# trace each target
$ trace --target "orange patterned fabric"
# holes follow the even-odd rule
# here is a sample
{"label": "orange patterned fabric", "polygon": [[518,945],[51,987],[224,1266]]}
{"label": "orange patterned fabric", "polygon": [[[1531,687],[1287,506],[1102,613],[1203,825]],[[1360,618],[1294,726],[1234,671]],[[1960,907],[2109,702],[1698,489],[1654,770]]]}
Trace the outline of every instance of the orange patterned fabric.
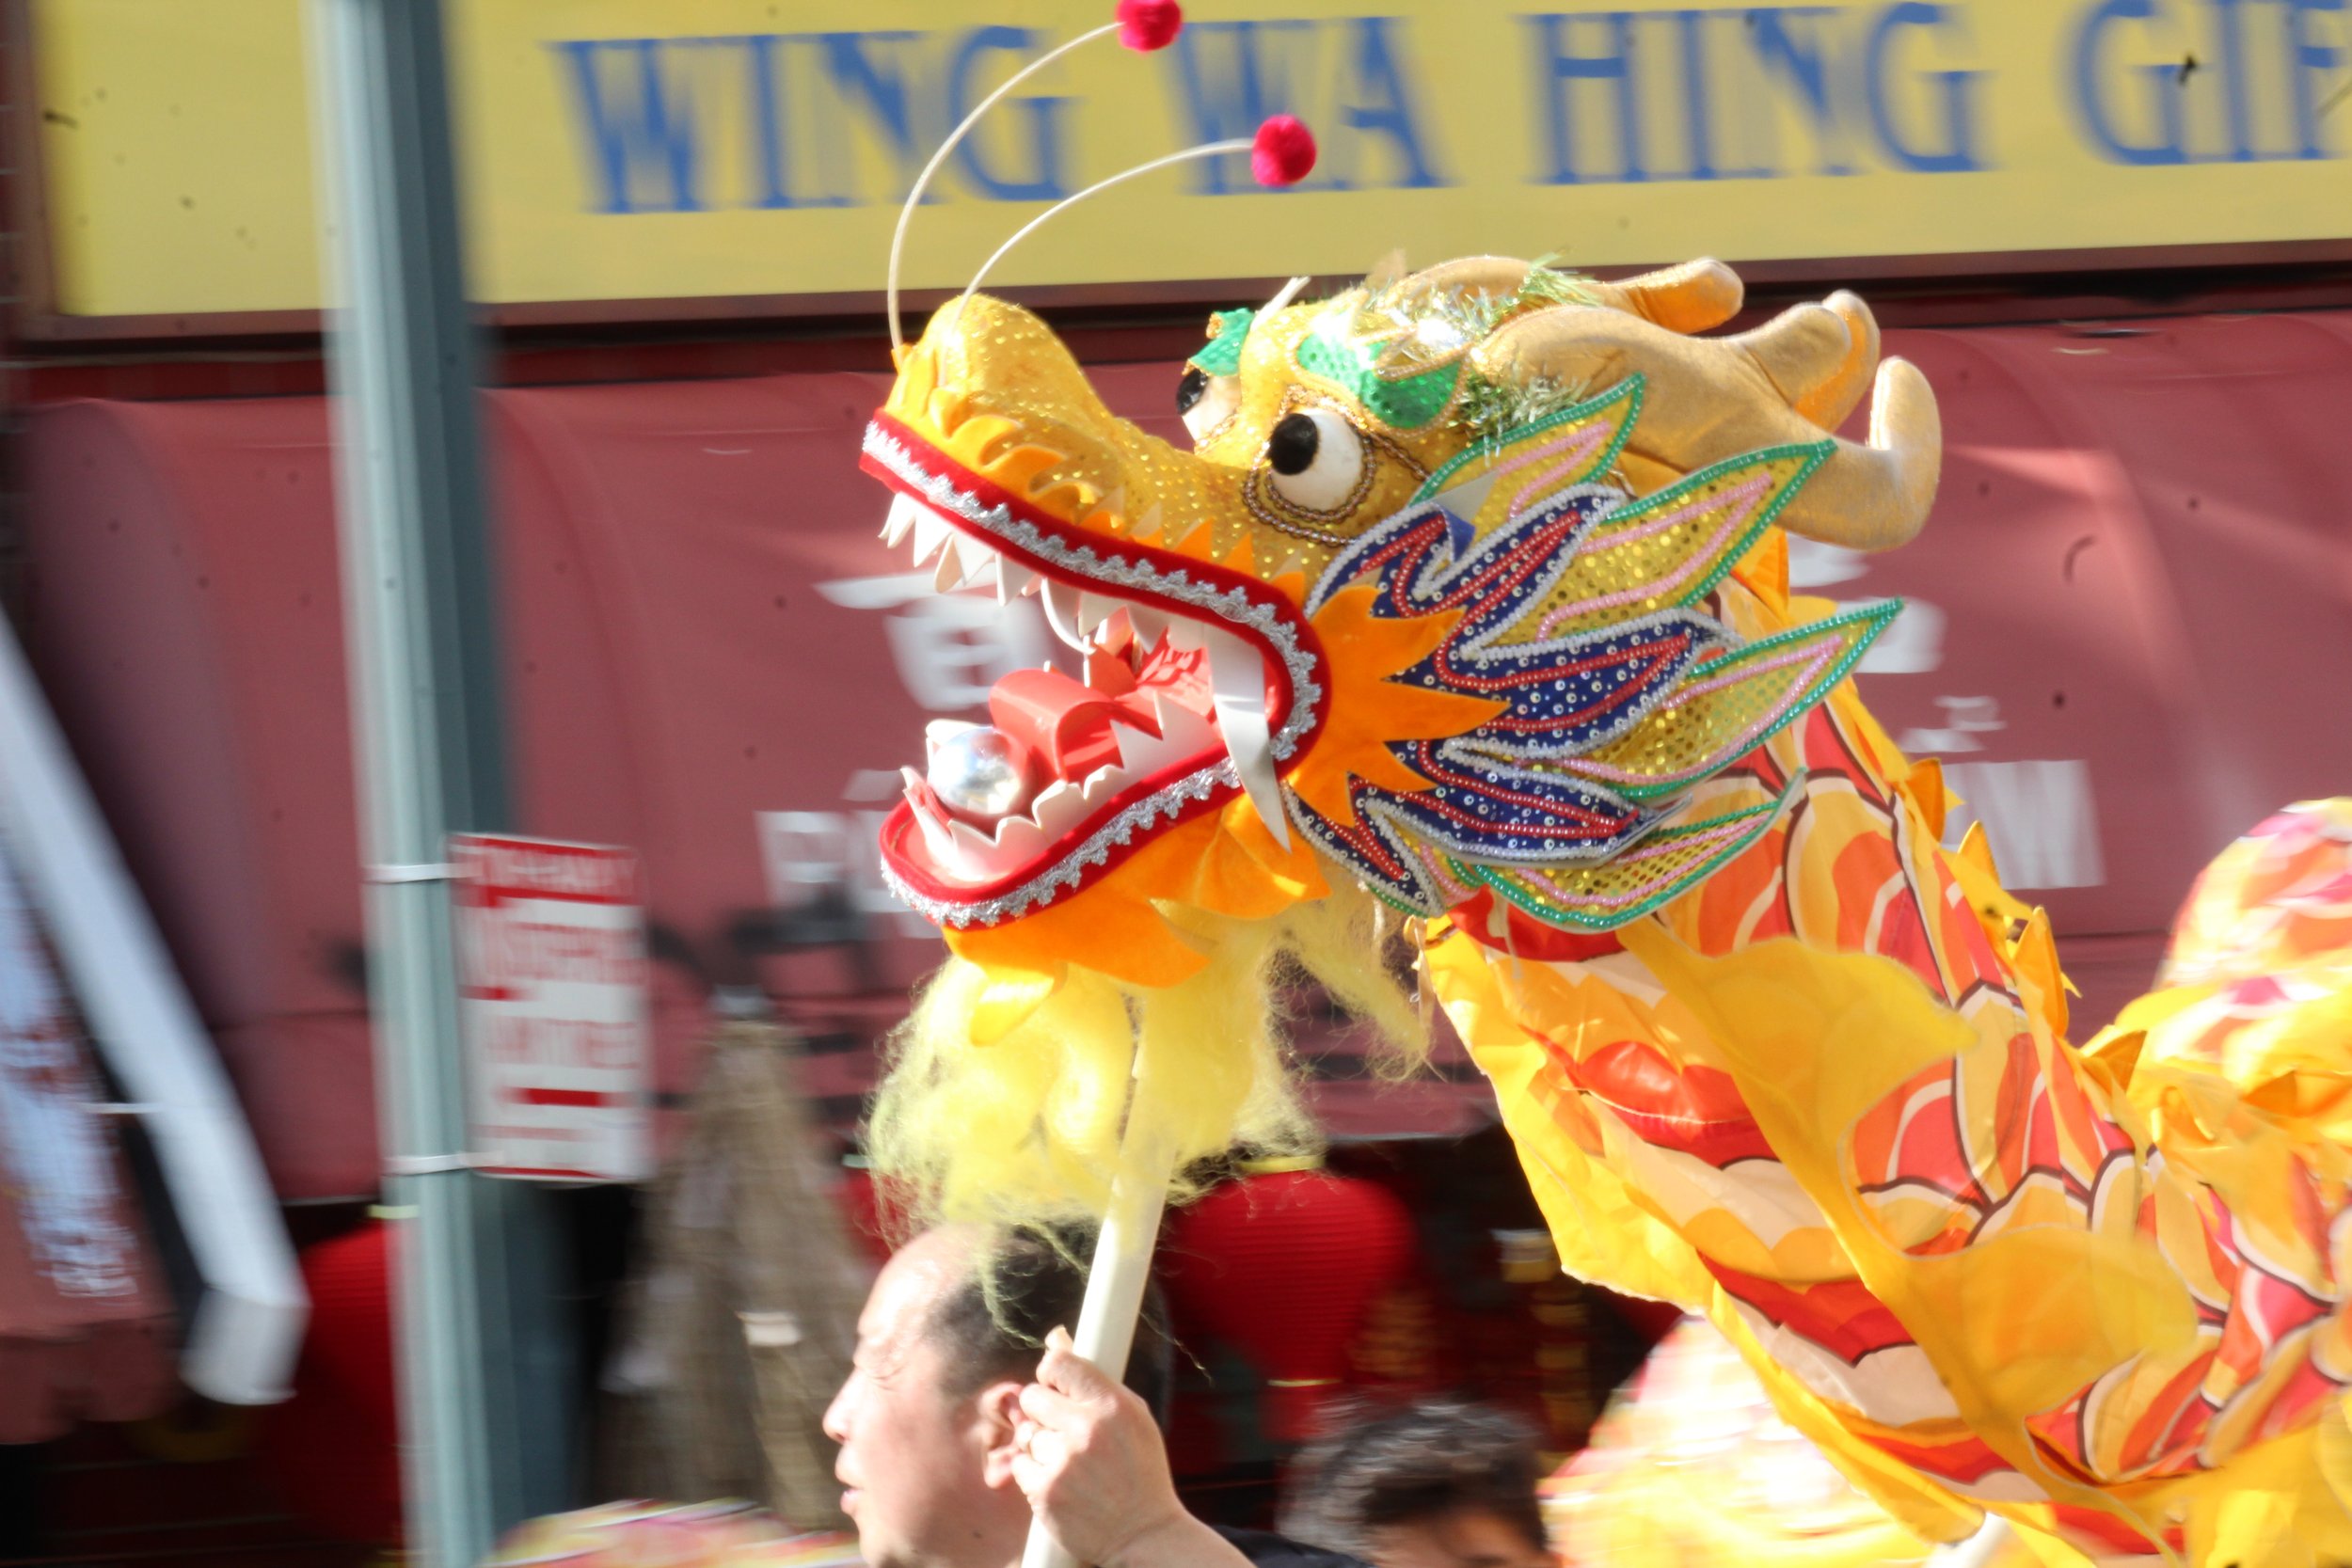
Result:
{"label": "orange patterned fabric", "polygon": [[[1028,803],[980,811],[955,767],[914,778],[882,832],[885,875],[946,930],[955,958],[922,1001],[873,1120],[879,1156],[977,1214],[1101,1205],[1122,1139],[1190,1161],[1295,1136],[1267,1017],[1279,958],[1395,1027],[1374,899],[1421,932],[1433,989],[1486,1072],[1570,1271],[1705,1313],[1756,1371],[1779,1413],[1917,1537],[1956,1541],[1996,1512],[2042,1556],[2253,1565],[2352,1560],[2341,1223],[2352,1193],[2345,807],[2298,807],[2221,858],[2192,901],[2165,986],[2077,1050],[2049,923],[2005,893],[1981,834],[1947,850],[1941,770],[1900,756],[1844,677],[1895,610],[1790,599],[1784,531],[1858,549],[1899,545],[1925,522],[1942,451],[1931,393],[1844,293],[1738,336],[1693,337],[1738,309],[1738,280],[1713,262],[1613,285],[1484,257],[1222,319],[1244,337],[1182,396],[1196,443],[1183,451],[1110,417],[1076,361],[1034,315],[979,295],[935,315],[868,434],[865,462],[894,496],[886,530],[946,593],[967,579],[1041,595],[1048,619],[1086,658],[1085,702],[1150,720],[1099,769],[1039,752]],[[1868,442],[1831,436],[1869,386]]]}
{"label": "orange patterned fabric", "polygon": [[[1553,933],[1468,905],[1431,951],[1439,990],[1502,1092],[1506,1117],[1556,1229],[1583,1233],[1581,1271],[1705,1312],[1750,1355],[1781,1409],[1913,1528],[1952,1540],[1989,1508],[2056,1548],[2099,1557],[2296,1563],[2352,1553],[2352,1524],[2312,1458],[2352,1376],[2334,1244],[2351,1178],[2337,1120],[2345,1103],[2345,936],[2352,935],[2352,806],[2302,806],[2265,825],[2216,863],[2184,913],[2167,980],[2083,1053],[2066,1044],[2062,990],[2043,922],[2000,896],[1979,845],[1963,857],[1940,848],[1941,783],[1909,768],[1847,690],[1712,784],[1729,806],[1801,784],[1796,805],[1735,862],[1647,920],[1563,951]],[[1736,583],[1725,603],[1744,630],[1771,610]],[[1596,1230],[1593,1192],[1643,1218]]]}

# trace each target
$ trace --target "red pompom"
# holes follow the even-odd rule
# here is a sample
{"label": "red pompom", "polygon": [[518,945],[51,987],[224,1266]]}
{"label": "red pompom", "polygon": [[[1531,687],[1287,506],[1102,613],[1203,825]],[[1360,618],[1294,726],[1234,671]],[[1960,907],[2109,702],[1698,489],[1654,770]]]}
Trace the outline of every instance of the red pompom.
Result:
{"label": "red pompom", "polygon": [[1251,156],[1252,175],[1260,184],[1272,187],[1294,184],[1307,177],[1316,165],[1317,150],[1312,134],[1303,122],[1291,115],[1276,115],[1263,121],[1255,134]]}
{"label": "red pompom", "polygon": [[1120,40],[1124,46],[1139,52],[1152,52],[1164,48],[1175,39],[1183,26],[1183,12],[1176,0],[1118,0],[1115,14],[1120,29]]}

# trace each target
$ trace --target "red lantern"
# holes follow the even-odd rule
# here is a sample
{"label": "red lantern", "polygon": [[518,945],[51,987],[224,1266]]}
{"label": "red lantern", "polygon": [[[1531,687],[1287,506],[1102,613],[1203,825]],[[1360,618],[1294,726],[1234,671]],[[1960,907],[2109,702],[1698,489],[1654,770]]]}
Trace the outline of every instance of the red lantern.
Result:
{"label": "red lantern", "polygon": [[850,1242],[875,1270],[888,1263],[904,1230],[905,1204],[895,1193],[888,1193],[879,1186],[870,1169],[860,1167],[844,1168],[834,1193]]}
{"label": "red lantern", "polygon": [[1310,1169],[1276,1169],[1247,1176],[1216,1190],[1173,1220],[1162,1261],[1162,1275],[1180,1336],[1198,1331],[1221,1338],[1242,1351],[1267,1382],[1263,1415],[1268,1434],[1283,1442],[1300,1442],[1318,1433],[1323,1410],[1345,1384],[1349,1349],[1375,1300],[1406,1275],[1414,1252],[1411,1219],[1398,1199],[1379,1184]]}
{"label": "red lantern", "polygon": [[386,1226],[374,1221],[304,1250],[299,1260],[312,1312],[288,1401],[268,1410],[262,1440],[288,1502],[308,1522],[336,1539],[368,1544],[395,1544],[401,1536],[402,1505],[389,1273],[389,1239]]}

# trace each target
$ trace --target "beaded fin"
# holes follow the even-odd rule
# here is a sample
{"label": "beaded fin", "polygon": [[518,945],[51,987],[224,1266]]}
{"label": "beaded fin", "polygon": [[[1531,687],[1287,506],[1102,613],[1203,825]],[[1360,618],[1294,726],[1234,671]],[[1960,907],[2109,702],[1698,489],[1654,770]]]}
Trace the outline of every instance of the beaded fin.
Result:
{"label": "beaded fin", "polygon": [[1642,405],[1636,378],[1473,449],[1432,477],[1408,507],[1364,533],[1335,559],[1307,599],[1312,614],[1344,589],[1370,590],[1369,614],[1386,620],[1453,619],[1447,633],[1392,683],[1491,702],[1494,714],[1463,734],[1388,744],[1399,768],[1379,782],[1352,778],[1342,809],[1334,792],[1287,796],[1292,818],[1317,847],[1397,907],[1434,915],[1484,882],[1541,918],[1593,930],[1629,922],[1691,885],[1770,827],[1768,809],[1676,825],[1685,790],[1728,767],[1823,699],[1895,617],[1897,603],[1864,606],[1759,641],[1745,641],[1712,615],[1710,594],[1822,459],[1820,446],[1779,447],[1714,465],[1638,500],[1604,481]]}
{"label": "beaded fin", "polygon": [[1463,875],[1494,889],[1502,897],[1548,924],[1596,932],[1613,929],[1644,916],[1700,882],[1767,832],[1804,785],[1801,775],[1778,800],[1691,823],[1663,825],[1638,845],[1599,864],[1525,868],[1477,864],[1459,866]]}

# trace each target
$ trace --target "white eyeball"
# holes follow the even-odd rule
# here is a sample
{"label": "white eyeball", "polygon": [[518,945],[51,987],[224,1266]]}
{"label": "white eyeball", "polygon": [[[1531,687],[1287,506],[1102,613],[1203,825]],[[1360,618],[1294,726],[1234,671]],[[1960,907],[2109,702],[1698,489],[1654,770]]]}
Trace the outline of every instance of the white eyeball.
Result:
{"label": "white eyeball", "polygon": [[1303,511],[1328,514],[1343,511],[1355,500],[1365,473],[1365,453],[1361,436],[1347,420],[1332,409],[1317,407],[1291,413],[1277,423],[1269,437],[1266,451],[1272,487],[1285,500]]}
{"label": "white eyeball", "polygon": [[1210,375],[1196,367],[1188,367],[1178,388],[1177,407],[1190,436],[1197,443],[1231,418],[1240,405],[1240,378],[1232,375]]}

